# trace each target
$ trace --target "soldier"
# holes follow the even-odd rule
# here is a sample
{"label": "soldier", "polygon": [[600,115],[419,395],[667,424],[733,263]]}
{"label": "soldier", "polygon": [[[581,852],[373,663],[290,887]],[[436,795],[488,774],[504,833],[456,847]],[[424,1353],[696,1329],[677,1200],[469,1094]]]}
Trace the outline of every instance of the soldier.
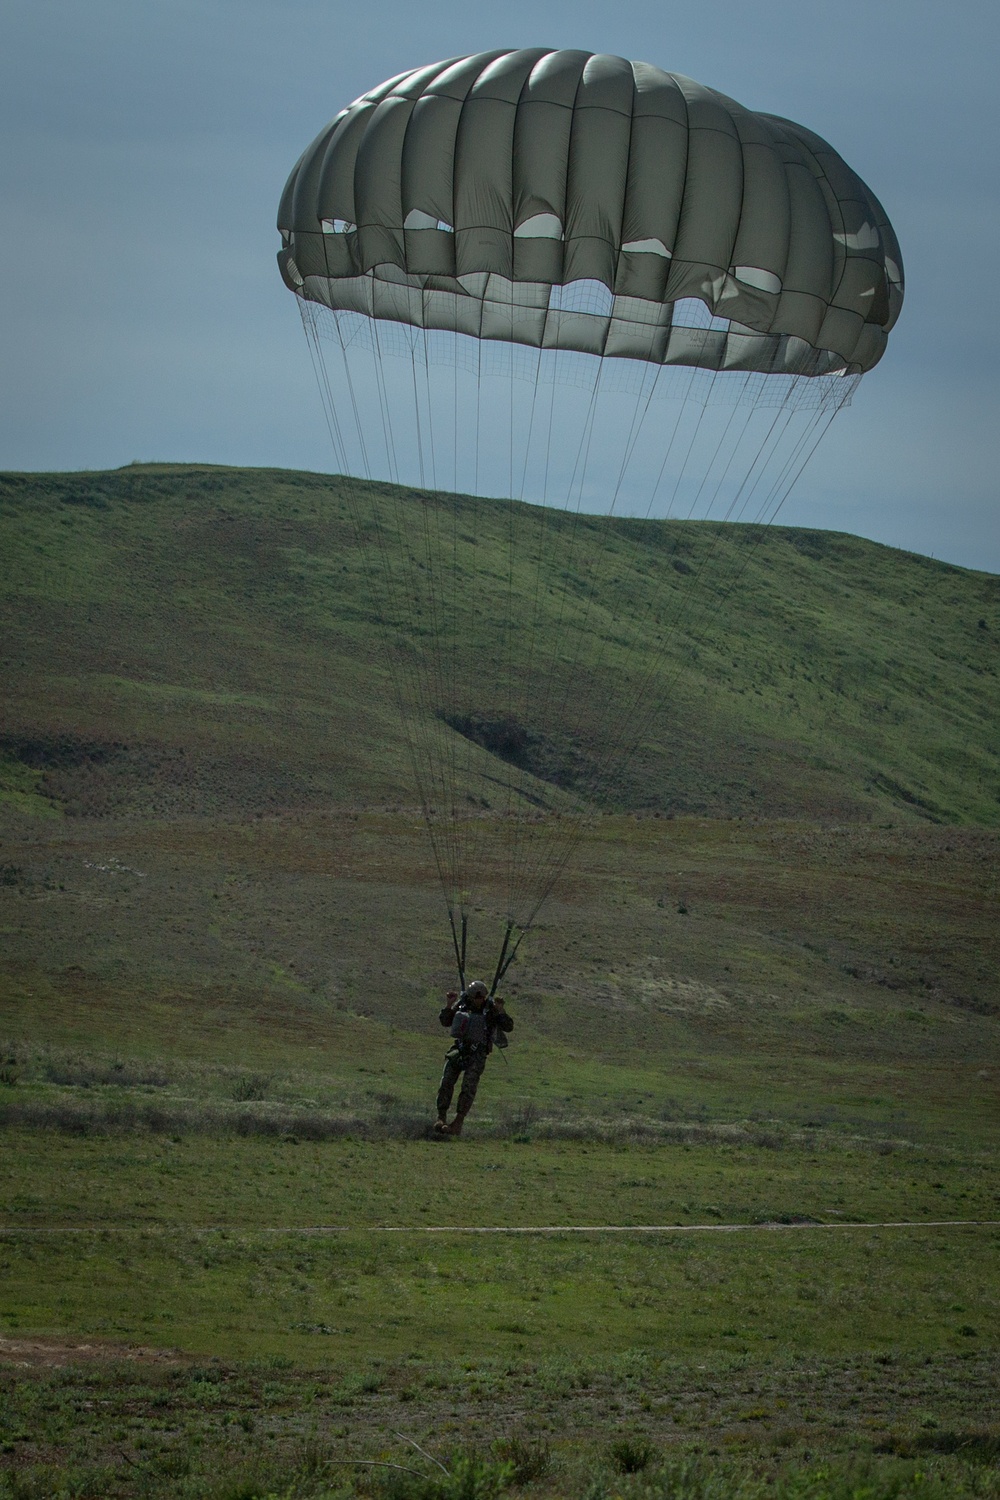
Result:
{"label": "soldier", "polygon": [[[453,1042],[447,1054],[437,1099],[438,1118],[433,1129],[438,1137],[451,1137],[460,1135],[464,1120],[472,1106],[485,1065],[498,1031],[505,1034],[513,1031],[513,1020],[507,1013],[502,999],[491,998],[486,983],[478,980],[468,985],[460,996],[455,992],[449,992],[439,1016],[440,1024],[449,1027]],[[459,1074],[463,1076],[455,1117],[449,1125],[446,1117]],[[506,1046],[505,1035],[498,1045]]]}

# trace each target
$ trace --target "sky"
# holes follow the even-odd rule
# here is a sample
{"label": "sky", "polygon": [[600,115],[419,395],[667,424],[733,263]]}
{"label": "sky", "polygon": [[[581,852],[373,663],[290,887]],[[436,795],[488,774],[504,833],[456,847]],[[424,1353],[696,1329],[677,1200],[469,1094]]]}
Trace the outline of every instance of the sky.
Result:
{"label": "sky", "polygon": [[626,6],[583,0],[423,0],[368,0],[4,0],[0,13],[0,470],[73,470],[160,461],[279,466],[324,471],[334,467],[296,307],[277,272],[275,214],[282,185],[301,151],[333,113],[378,81],[419,64],[496,47],[578,47],[653,62],[735,97],[746,106],[798,120],[829,140],[881,198],[898,233],[907,275],[906,303],[886,355],[839,418],[780,515],[783,523],[847,531],[969,567],[1000,573],[998,481],[1000,366],[994,353],[1000,301],[995,249],[1000,240],[1000,87],[1000,8],[991,0],[717,0],[710,6],[633,0]]}

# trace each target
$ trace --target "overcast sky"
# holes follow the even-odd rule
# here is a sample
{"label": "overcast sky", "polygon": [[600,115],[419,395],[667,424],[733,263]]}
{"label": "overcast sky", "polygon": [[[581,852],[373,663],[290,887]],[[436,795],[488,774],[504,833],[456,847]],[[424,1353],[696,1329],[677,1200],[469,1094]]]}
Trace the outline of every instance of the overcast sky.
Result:
{"label": "overcast sky", "polygon": [[374,0],[4,0],[0,13],[0,300],[4,346],[0,378],[0,469],[102,469],[141,459],[329,469],[333,466],[295,304],[277,276],[275,212],[283,181],[303,148],[340,107],[385,77],[422,63],[493,47],[575,47],[617,53],[687,74],[757,109],[795,118],[829,139],[880,196],[899,234],[907,275],[906,305],[885,357],[841,416],[781,516],[784,522],[845,530],[970,566],[1000,572],[998,313],[997,247],[1000,242],[1000,6],[990,0],[735,0],[667,5],[660,0],[507,0],[507,4]]}

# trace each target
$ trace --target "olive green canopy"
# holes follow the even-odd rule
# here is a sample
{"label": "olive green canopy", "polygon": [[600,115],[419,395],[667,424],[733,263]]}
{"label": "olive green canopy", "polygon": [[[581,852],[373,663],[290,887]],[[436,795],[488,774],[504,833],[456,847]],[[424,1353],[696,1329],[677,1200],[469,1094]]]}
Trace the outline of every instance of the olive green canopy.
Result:
{"label": "olive green canopy", "polygon": [[526,49],[448,60],[392,78],[342,110],[307,149],[288,179],[279,212],[281,274],[298,296],[334,309],[480,337],[672,364],[815,375],[862,372],[877,364],[901,305],[904,284],[896,237],[876,197],[826,142],[797,124],[753,111],[680,75],[610,55]]}

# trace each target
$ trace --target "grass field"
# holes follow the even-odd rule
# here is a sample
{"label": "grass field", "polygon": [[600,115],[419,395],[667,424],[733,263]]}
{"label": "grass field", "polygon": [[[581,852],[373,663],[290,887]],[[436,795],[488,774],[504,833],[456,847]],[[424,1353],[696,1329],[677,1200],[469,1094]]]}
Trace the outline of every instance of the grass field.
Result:
{"label": "grass field", "polygon": [[[995,833],[978,830],[603,818],[509,986],[516,1029],[506,1063],[492,1059],[466,1139],[446,1146],[425,1139],[444,1037],[436,1022],[438,988],[446,982],[437,894],[422,865],[415,818],[380,812],[233,822],[16,821],[3,846],[19,877],[0,889],[5,944],[0,1286],[6,1412],[3,1461],[14,1494],[451,1494],[634,1494],[995,1494],[1000,1362]],[[710,1225],[678,1233],[467,1236],[447,1226]],[[405,1464],[409,1438],[447,1465],[451,1480],[409,1448],[425,1478],[359,1463]],[[890,1220],[944,1226],[885,1229]]]}
{"label": "grass field", "polygon": [[[436,1010],[452,978],[440,892],[407,786],[406,755],[365,636],[364,604],[336,480],[166,467],[106,475],[8,477],[3,485],[5,679],[0,797],[0,1496],[379,1497],[439,1500],[495,1496],[831,1500],[1000,1495],[1000,955],[996,705],[997,581],[841,537],[776,530],[752,556],[747,608],[699,639],[677,635],[676,734],[646,743],[637,781],[622,780],[581,837],[576,857],[509,974],[512,1048],[491,1061],[465,1138],[443,1145],[427,1138],[445,1039]],[[503,911],[502,820],[486,795],[487,749],[466,816],[485,853],[472,931],[474,968],[486,965]],[[624,524],[611,554],[683,588],[700,537]],[[487,505],[476,567],[498,566],[500,533]]]}
{"label": "grass field", "polygon": [[[35,1471],[40,1495],[72,1481],[85,1493],[300,1494],[348,1492],[337,1466],[349,1458],[404,1462],[407,1437],[442,1459],[488,1454],[495,1479],[507,1454],[529,1465],[525,1493],[576,1495],[604,1473],[609,1493],[624,1493],[614,1455],[649,1469],[647,1494],[732,1494],[753,1476],[775,1488],[786,1471],[792,1494],[995,1494],[998,1428],[1000,1217],[993,1155],[834,1139],[678,1141],[656,1145],[537,1141],[518,1139],[459,1142],[269,1139],[111,1131],[89,1136],[9,1132],[3,1176],[7,1229],[0,1237],[8,1408],[2,1442],[13,1474]],[[490,1236],[419,1232],[427,1226],[542,1223],[758,1224],[744,1232]],[[936,1228],[845,1227],[881,1217],[953,1220]],[[703,1463],[706,1488],[674,1486],[682,1459]],[[846,1487],[801,1488],[814,1469]],[[346,1233],[304,1233],[307,1224],[347,1225]],[[415,1226],[408,1234],[366,1229],[387,1223]]]}
{"label": "grass field", "polygon": [[[777,1341],[785,1353],[846,1354],[863,1344],[912,1352],[961,1352],[996,1337],[1000,1300],[996,1280],[1000,1209],[989,1160],[909,1149],[883,1156],[861,1148],[709,1144],[612,1148],[576,1143],[470,1142],[458,1163],[432,1143],[199,1140],[51,1140],[32,1134],[13,1137],[19,1164],[5,1170],[10,1232],[5,1244],[6,1314],[10,1327],[158,1343],[165,1337],[193,1353],[235,1358],[280,1354],[307,1365],[410,1353],[446,1357],[457,1339],[487,1335],[493,1356],[558,1351],[578,1359],[653,1347],[687,1355],[738,1348],[745,1356]],[[772,1226],[738,1233],[562,1234],[469,1238],[445,1232],[448,1225],[714,1225]],[[843,1226],[910,1220],[985,1222],[948,1228],[897,1230]],[[309,1225],[328,1225],[332,1232],[307,1234]]]}

